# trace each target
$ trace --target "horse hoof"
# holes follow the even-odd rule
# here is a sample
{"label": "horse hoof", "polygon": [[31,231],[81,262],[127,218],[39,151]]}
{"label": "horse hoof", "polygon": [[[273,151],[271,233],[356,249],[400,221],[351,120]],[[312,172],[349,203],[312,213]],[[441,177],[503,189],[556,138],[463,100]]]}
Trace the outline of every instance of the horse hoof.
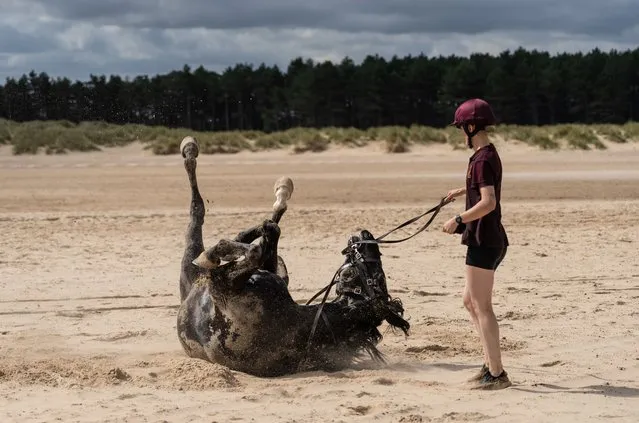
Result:
{"label": "horse hoof", "polygon": [[294,186],[293,182],[290,178],[286,177],[281,177],[275,182],[274,187],[274,191],[276,199],[275,203],[273,205],[273,210],[276,211],[285,209],[287,207],[286,203],[291,197],[294,190]]}
{"label": "horse hoof", "polygon": [[190,136],[186,136],[182,141],[180,147],[180,151],[183,157],[183,158],[187,158],[187,153],[194,158],[198,157],[199,151],[199,147],[197,142],[195,138]]}
{"label": "horse hoof", "polygon": [[206,251],[203,251],[197,258],[192,261],[192,265],[193,264],[201,268],[207,269],[210,270],[215,268],[219,266],[220,262],[219,259],[214,262],[210,260],[207,256]]}

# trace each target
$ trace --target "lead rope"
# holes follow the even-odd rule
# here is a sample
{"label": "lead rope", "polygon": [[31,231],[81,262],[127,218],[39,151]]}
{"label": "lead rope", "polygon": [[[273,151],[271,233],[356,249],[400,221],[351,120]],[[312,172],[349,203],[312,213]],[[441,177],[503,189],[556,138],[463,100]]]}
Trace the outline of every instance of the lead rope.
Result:
{"label": "lead rope", "polygon": [[[410,219],[373,240],[366,240],[354,241],[353,244],[361,244],[374,243],[378,244],[389,243],[398,243],[403,242],[412,238],[427,229],[438,214],[443,206],[452,202],[452,199],[446,201],[446,197],[443,197],[438,205],[423,213],[422,214]],[[413,234],[405,238],[393,240],[384,240],[385,237],[398,230],[422,218],[430,213],[434,213],[432,215],[425,225],[424,225]]]}

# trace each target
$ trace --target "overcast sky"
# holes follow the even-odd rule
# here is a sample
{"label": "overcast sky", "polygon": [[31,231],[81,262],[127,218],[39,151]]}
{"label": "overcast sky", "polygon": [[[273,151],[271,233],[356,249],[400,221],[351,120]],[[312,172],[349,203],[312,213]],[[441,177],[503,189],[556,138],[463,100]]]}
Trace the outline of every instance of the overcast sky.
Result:
{"label": "overcast sky", "polygon": [[588,51],[596,47],[606,51],[612,48],[623,50],[639,48],[639,0],[294,0],[0,0],[0,85],[9,76],[17,77],[32,70],[86,81],[91,73],[128,75],[165,73],[188,64],[220,71],[239,62],[286,66],[295,57],[340,61],[346,55],[358,62],[368,54],[393,55],[467,55],[473,52],[499,53],[507,48],[513,50],[520,46],[554,52]]}

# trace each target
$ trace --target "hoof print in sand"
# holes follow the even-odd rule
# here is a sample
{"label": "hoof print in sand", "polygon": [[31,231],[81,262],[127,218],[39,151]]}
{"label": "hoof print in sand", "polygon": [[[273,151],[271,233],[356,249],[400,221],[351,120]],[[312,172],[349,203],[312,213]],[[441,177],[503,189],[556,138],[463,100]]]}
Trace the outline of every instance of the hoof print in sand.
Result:
{"label": "hoof print in sand", "polygon": [[415,290],[414,289],[413,294],[420,296],[445,296],[449,295],[448,293],[440,292],[432,292],[419,290]]}
{"label": "hoof print in sand", "polygon": [[401,423],[415,423],[430,422],[431,420],[430,418],[421,416],[421,415],[416,414],[412,414],[410,415],[401,417],[398,422]]}
{"label": "hoof print in sand", "polygon": [[371,409],[371,406],[363,406],[359,405],[361,406],[346,407],[354,414],[359,415],[364,415],[368,414]]}
{"label": "hoof print in sand", "polygon": [[131,379],[131,376],[126,372],[119,368],[113,368],[108,372],[108,376],[115,381],[127,381]]}
{"label": "hoof print in sand", "polygon": [[451,412],[443,415],[431,421],[436,422],[442,422],[469,421],[481,421],[489,419],[492,419],[492,417],[476,412],[461,412],[463,413],[455,412]]}
{"label": "hoof print in sand", "polygon": [[139,331],[129,331],[108,336],[95,338],[96,340],[104,342],[114,342],[131,338],[138,337],[142,337],[150,333],[146,330]]}
{"label": "hoof print in sand", "polygon": [[533,313],[528,313],[512,311],[507,311],[509,312],[504,313],[499,320],[507,319],[508,320],[524,320],[529,319],[535,316],[535,314]]}
{"label": "hoof print in sand", "polygon": [[449,349],[449,347],[436,344],[431,344],[433,345],[421,346],[415,346],[406,348],[406,352],[414,353],[437,352],[441,351],[445,351]]}

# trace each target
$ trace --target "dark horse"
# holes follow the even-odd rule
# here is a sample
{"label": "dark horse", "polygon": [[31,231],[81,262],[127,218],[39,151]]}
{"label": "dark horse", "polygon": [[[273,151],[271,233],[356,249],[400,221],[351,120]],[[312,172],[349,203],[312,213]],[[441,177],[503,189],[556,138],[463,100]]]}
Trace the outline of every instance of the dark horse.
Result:
{"label": "dark horse", "polygon": [[180,284],[181,304],[178,315],[177,330],[180,341],[187,355],[217,363],[232,369],[259,376],[275,376],[316,369],[333,370],[355,363],[366,352],[375,360],[385,361],[375,345],[382,339],[378,328],[384,321],[408,334],[409,324],[403,317],[401,301],[389,298],[379,248],[375,243],[357,244],[358,239],[374,239],[370,232],[363,230],[350,238],[344,252],[345,262],[337,271],[331,284],[335,285],[337,298],[320,304],[303,305],[295,302],[288,291],[288,274],[284,261],[277,252],[280,229],[278,224],[287,208],[286,201],[292,195],[293,183],[289,178],[280,178],[275,185],[276,200],[272,218],[239,234],[232,240],[223,239],[209,249],[204,248],[202,232],[205,209],[196,181],[196,158],[199,152],[197,141],[190,136],[182,141],[181,150],[191,189],[190,221],[186,235],[186,247],[181,266]]}

